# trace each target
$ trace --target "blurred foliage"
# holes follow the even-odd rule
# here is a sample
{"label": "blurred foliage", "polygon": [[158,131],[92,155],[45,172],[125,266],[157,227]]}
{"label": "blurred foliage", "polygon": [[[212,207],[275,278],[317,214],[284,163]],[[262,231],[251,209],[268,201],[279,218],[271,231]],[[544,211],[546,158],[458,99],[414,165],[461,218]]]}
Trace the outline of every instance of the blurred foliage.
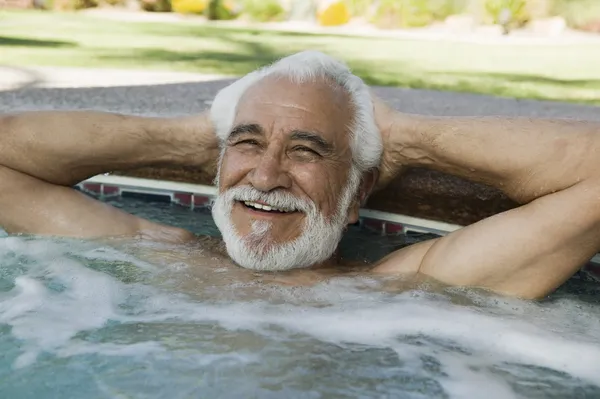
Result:
{"label": "blurred foliage", "polygon": [[564,17],[570,27],[587,31],[600,32],[600,0],[552,0],[550,11],[553,15],[559,15]]}
{"label": "blurred foliage", "polygon": [[[236,18],[240,15],[257,22],[281,21],[300,13],[306,19],[316,19],[320,25],[327,26],[343,25],[353,18],[361,18],[383,29],[424,27],[438,21],[443,21],[451,15],[464,14],[471,15],[477,24],[496,24],[502,26],[507,34],[512,29],[523,27],[533,20],[559,16],[564,18],[569,27],[582,30],[600,32],[600,0],[345,0],[329,1],[325,7],[316,7],[317,4],[323,5],[323,0],[137,0],[143,10],[155,12],[166,12],[173,11],[184,14],[197,14],[206,16],[209,20],[227,20]],[[46,9],[71,11],[104,6],[123,6],[127,0],[42,0]],[[292,1],[291,11],[286,9],[286,2]]]}
{"label": "blurred foliage", "polygon": [[373,23],[380,28],[387,29],[400,28],[423,27],[434,21],[427,6],[427,1],[423,0],[408,0],[404,1],[390,0],[381,0],[375,12]]}
{"label": "blurred foliage", "polygon": [[239,13],[238,4],[232,0],[144,0],[138,0],[142,4],[142,8],[148,11],[155,11],[159,12],[168,11],[173,11],[182,14],[190,14],[205,15],[208,19],[215,20],[228,20],[236,18]]}
{"label": "blurred foliage", "polygon": [[248,16],[251,20],[261,22],[267,22],[280,21],[284,20],[286,16],[286,12],[278,0],[245,0],[243,4],[243,14]]}
{"label": "blurred foliage", "polygon": [[171,0],[172,10],[178,13],[185,14],[200,14],[204,13],[207,8],[209,0]]}
{"label": "blurred foliage", "polygon": [[229,20],[237,18],[239,14],[239,10],[237,4],[234,0],[209,0],[208,5],[204,11],[204,15],[210,20]]}
{"label": "blurred foliage", "polygon": [[125,6],[126,4],[126,0],[98,0],[98,5],[100,6],[104,5],[113,6]]}
{"label": "blurred foliage", "polygon": [[507,34],[512,29],[522,27],[528,22],[529,18],[526,5],[526,0],[487,0],[485,6],[488,16],[490,17],[493,24],[501,25]]}
{"label": "blurred foliage", "polygon": [[71,11],[98,7],[98,0],[50,0],[45,3],[45,7],[51,9],[62,11]]}
{"label": "blurred foliage", "polygon": [[322,7],[317,13],[317,20],[321,26],[334,26],[343,25],[349,22],[351,15],[348,5],[342,0],[335,1],[329,2]]}
{"label": "blurred foliage", "polygon": [[552,0],[525,0],[526,5],[525,6],[526,12],[529,16],[530,19],[539,19],[546,18],[550,16],[550,11],[552,4]]}
{"label": "blurred foliage", "polygon": [[443,20],[449,16],[455,14],[460,13],[466,9],[467,0],[379,0],[376,4],[373,20],[374,24],[381,28],[401,28],[422,27],[430,24],[435,21]]}
{"label": "blurred foliage", "polygon": [[373,0],[345,0],[345,4],[346,4],[351,15],[355,17],[360,17],[369,15],[374,3]]}
{"label": "blurred foliage", "polygon": [[168,12],[172,11],[172,7],[171,0],[138,0],[141,8],[146,11],[155,12]]}

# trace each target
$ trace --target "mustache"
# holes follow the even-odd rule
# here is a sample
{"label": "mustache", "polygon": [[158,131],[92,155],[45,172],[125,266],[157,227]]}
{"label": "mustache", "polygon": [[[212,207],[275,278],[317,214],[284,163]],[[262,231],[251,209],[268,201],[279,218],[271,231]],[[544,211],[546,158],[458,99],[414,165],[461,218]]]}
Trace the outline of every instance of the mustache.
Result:
{"label": "mustache", "polygon": [[229,189],[221,194],[227,202],[240,201],[259,202],[263,202],[278,208],[291,209],[307,213],[315,212],[316,208],[313,202],[309,200],[297,197],[288,192],[280,190],[278,191],[264,192],[256,189],[250,186],[240,186]]}

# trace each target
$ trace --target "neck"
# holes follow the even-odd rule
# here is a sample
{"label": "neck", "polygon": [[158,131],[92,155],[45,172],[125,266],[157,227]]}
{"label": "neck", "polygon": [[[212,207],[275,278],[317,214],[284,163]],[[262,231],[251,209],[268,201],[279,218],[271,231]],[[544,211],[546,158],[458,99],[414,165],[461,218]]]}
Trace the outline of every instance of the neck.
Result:
{"label": "neck", "polygon": [[331,256],[326,260],[322,262],[309,266],[307,269],[313,270],[333,268],[340,265],[342,260],[341,253],[338,246]]}

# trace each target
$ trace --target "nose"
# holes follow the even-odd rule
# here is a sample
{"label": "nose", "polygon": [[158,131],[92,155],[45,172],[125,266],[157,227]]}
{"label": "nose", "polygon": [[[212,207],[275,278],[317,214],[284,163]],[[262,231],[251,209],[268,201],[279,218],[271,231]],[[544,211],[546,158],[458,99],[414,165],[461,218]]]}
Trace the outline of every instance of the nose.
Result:
{"label": "nose", "polygon": [[265,152],[254,169],[250,171],[249,178],[250,184],[256,189],[267,192],[277,189],[289,189],[291,186],[291,179],[283,163],[281,156],[275,152]]}

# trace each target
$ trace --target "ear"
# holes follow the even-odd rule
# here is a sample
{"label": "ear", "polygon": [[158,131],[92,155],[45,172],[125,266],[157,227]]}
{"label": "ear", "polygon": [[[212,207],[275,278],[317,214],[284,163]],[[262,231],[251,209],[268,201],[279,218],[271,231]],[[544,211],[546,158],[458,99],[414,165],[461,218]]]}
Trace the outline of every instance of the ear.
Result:
{"label": "ear", "polygon": [[360,185],[355,198],[349,210],[348,220],[348,224],[353,224],[359,221],[359,209],[365,205],[369,196],[372,192],[378,180],[379,176],[379,171],[376,169],[371,169],[363,174]]}

